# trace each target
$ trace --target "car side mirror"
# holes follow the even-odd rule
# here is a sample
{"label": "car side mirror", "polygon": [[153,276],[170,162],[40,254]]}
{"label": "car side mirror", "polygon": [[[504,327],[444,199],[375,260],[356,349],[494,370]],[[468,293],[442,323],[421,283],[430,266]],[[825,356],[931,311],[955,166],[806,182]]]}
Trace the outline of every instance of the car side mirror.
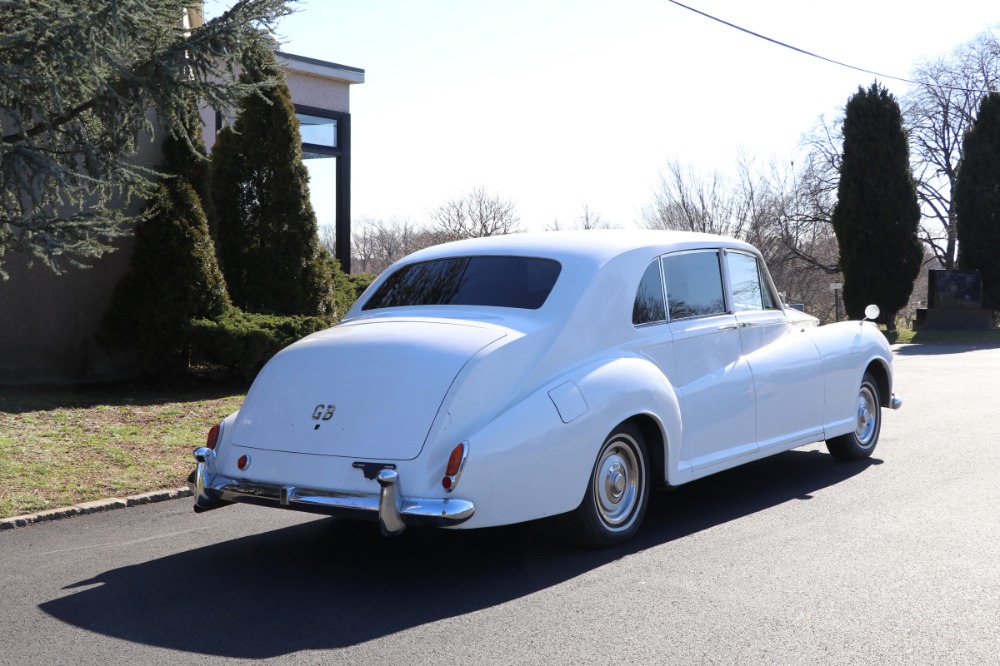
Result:
{"label": "car side mirror", "polygon": [[879,307],[875,304],[871,304],[866,307],[864,312],[865,316],[862,322],[869,320],[873,321],[877,319],[880,315],[880,311]]}

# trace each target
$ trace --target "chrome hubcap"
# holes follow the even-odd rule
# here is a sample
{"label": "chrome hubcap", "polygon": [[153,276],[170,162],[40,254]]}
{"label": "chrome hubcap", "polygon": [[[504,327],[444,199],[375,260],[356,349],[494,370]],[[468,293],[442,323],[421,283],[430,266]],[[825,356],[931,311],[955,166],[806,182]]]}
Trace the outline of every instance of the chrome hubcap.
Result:
{"label": "chrome hubcap", "polygon": [[626,472],[620,463],[615,462],[609,471],[606,481],[607,486],[606,491],[609,496],[615,499],[620,499],[624,492],[627,481]]}
{"label": "chrome hubcap", "polygon": [[858,396],[856,407],[856,411],[857,417],[855,435],[860,445],[864,447],[870,444],[873,439],[876,429],[878,417],[877,406],[874,395],[869,386],[865,385],[861,389]]}
{"label": "chrome hubcap", "polygon": [[603,522],[611,527],[617,527],[630,522],[640,498],[640,488],[641,478],[644,473],[634,443],[630,438],[622,437],[607,444],[598,462],[597,471],[594,478],[594,490],[598,512]]}

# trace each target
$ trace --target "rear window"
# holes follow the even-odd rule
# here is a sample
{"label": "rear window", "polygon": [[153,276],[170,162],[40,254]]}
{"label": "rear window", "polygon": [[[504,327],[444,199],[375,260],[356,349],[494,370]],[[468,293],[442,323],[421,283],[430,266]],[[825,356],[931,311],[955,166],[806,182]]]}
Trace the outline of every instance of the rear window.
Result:
{"label": "rear window", "polygon": [[560,263],[550,259],[522,257],[477,256],[441,259],[405,265],[392,273],[363,306],[362,310],[421,305],[469,305],[537,309],[543,305],[552,289],[561,270]]}

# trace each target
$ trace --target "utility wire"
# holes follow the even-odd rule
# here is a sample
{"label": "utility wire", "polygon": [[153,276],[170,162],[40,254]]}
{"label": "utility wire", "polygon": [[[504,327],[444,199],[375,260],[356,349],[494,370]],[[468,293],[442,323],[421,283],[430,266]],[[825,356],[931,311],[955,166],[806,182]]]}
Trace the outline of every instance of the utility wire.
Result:
{"label": "utility wire", "polygon": [[924,86],[942,89],[973,93],[987,94],[991,91],[939,85],[926,82],[922,82],[895,76],[883,74],[875,71],[855,66],[817,54],[812,52],[769,37],[724,20],[674,0],[667,0],[671,3],[729,27],[780,46],[823,61],[853,70],[883,78],[894,80],[919,86]]}

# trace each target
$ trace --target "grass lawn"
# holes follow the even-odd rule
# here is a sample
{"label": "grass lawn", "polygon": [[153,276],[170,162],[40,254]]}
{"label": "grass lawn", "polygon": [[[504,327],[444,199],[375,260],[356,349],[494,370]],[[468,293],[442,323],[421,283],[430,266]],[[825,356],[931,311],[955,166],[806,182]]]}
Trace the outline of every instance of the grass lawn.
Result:
{"label": "grass lawn", "polygon": [[217,387],[158,389],[119,385],[80,388],[64,387],[0,387],[0,518],[69,506],[84,501],[133,495],[155,490],[182,487],[194,466],[191,451],[202,444],[211,425],[240,407],[245,387]]}

